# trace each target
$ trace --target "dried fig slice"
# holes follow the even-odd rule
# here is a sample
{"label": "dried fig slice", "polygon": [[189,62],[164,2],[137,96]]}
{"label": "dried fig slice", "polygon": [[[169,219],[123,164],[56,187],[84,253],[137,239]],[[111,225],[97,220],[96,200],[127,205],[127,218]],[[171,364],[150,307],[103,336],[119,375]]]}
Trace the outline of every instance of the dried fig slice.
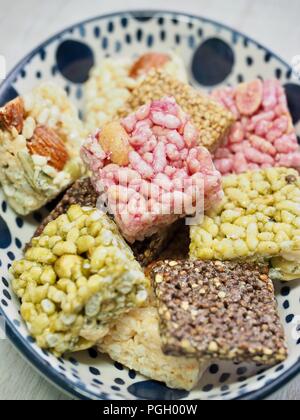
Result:
{"label": "dried fig slice", "polygon": [[242,115],[249,116],[253,115],[260,107],[262,103],[263,99],[263,84],[261,80],[257,79],[249,83],[245,83],[240,85],[237,90],[236,99],[236,103],[239,110]]}

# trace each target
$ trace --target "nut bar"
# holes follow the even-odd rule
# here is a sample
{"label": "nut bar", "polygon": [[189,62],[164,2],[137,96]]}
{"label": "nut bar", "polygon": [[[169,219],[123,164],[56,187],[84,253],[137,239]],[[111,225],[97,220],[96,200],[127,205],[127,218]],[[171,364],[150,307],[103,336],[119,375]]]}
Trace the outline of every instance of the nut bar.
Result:
{"label": "nut bar", "polygon": [[[223,178],[223,187],[225,196],[220,206],[212,211],[207,212],[201,225],[191,227],[191,236],[190,255],[192,259],[211,260],[232,260],[236,259],[257,261],[280,257],[285,261],[277,272],[276,267],[271,272],[271,278],[285,280],[285,273],[291,275],[288,265],[293,268],[293,278],[300,278],[300,266],[294,263],[299,261],[300,253],[300,178],[298,172],[293,169],[283,168],[271,168],[238,175],[230,175]],[[290,279],[290,275],[286,279]]]}
{"label": "nut bar", "polygon": [[134,111],[139,107],[148,102],[160,99],[164,96],[171,96],[175,98],[179,106],[190,116],[193,123],[199,132],[199,136],[198,143],[212,151],[216,149],[225,137],[234,121],[234,116],[214,100],[196,90],[192,87],[172,77],[162,70],[152,70],[139,86],[133,90],[125,107],[120,114],[125,115]]}
{"label": "nut bar", "polygon": [[267,365],[271,365],[284,361],[287,356],[283,327],[280,322],[272,281],[268,278],[268,268],[262,266],[245,263],[210,261],[166,261],[157,264],[152,273],[152,277],[158,304],[158,310],[160,318],[160,328],[164,352],[169,355],[219,359],[240,362],[255,362]]}
{"label": "nut bar", "polygon": [[183,81],[187,81],[187,76],[185,67],[181,58],[172,52],[164,53],[151,52],[138,57],[135,62],[131,59],[117,58],[107,58],[101,61],[100,65],[93,68],[89,79],[85,85],[84,92],[84,117],[87,128],[92,132],[115,119],[118,113],[119,109],[123,107],[128,99],[133,88],[137,86],[149,70],[153,68],[162,68],[175,78]]}
{"label": "nut bar", "polygon": [[84,168],[79,156],[79,149],[86,135],[75,108],[69,101],[64,90],[52,83],[44,83],[30,93],[15,99],[0,109],[0,182],[8,202],[15,211],[22,215],[26,215],[40,208],[57,196],[79,177],[83,174]]}
{"label": "nut bar", "polygon": [[232,173],[241,173],[262,168],[273,167],[290,167],[300,170],[300,151],[296,134],[288,107],[286,95],[283,87],[278,80],[268,80],[263,82],[255,79],[253,82],[242,84],[234,88],[228,87],[218,89],[211,95],[230,111],[236,118],[236,122],[233,126],[223,145],[216,151],[215,158],[216,167],[224,175]]}
{"label": "nut bar", "polygon": [[179,389],[191,390],[197,385],[204,367],[197,359],[181,357],[171,357],[164,354],[161,349],[161,340],[159,332],[159,321],[156,307],[150,306],[144,308],[134,309],[118,319],[116,323],[110,326],[109,334],[100,341],[97,347],[100,352],[108,354],[112,359],[140,373],[153,380],[163,382],[168,386],[172,388]]}
{"label": "nut bar", "polygon": [[134,113],[118,122],[109,123],[87,140],[82,149],[82,156],[92,174],[92,181],[98,193],[102,194],[124,237],[131,243],[144,240],[183,217],[193,215],[199,207],[207,209],[219,202],[222,196],[220,174],[215,169],[209,152],[204,148],[197,145],[198,133],[186,114],[182,111],[173,98],[164,98],[143,106]]}
{"label": "nut bar", "polygon": [[40,237],[33,239],[31,247],[27,251],[23,260],[15,262],[11,268],[12,286],[16,294],[22,300],[21,314],[27,324],[30,334],[34,337],[41,348],[50,349],[57,355],[92,346],[106,333],[108,323],[132,308],[144,305],[149,296],[149,285],[140,266],[135,260],[132,252],[119,234],[116,226],[106,215],[95,209],[88,210],[74,204],[66,213],[48,224]]}
{"label": "nut bar", "polygon": [[[34,237],[40,236],[43,232],[45,227],[52,221],[56,219],[63,214],[66,213],[71,205],[77,204],[83,207],[87,207],[96,208],[97,202],[99,197],[92,184],[90,178],[77,180],[69,189],[55,208],[45,219],[35,232]],[[155,260],[166,247],[176,234],[179,228],[179,224],[175,223],[151,237],[146,239],[142,242],[134,242],[130,246],[138,262],[144,267],[146,267]]]}

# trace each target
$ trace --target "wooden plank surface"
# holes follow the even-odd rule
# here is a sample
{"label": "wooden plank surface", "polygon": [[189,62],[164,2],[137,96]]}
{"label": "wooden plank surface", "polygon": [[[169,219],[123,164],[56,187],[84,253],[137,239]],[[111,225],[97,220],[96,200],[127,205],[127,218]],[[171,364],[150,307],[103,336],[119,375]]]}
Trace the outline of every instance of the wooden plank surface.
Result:
{"label": "wooden plank surface", "polygon": [[[90,0],[83,2],[79,0],[53,0],[49,1],[31,0],[22,1],[0,0],[0,54],[6,57],[8,70],[12,68],[22,57],[39,43],[51,35],[69,25],[80,20],[113,11],[142,8],[147,9],[169,9],[189,12],[218,20],[240,30],[264,44],[283,57],[286,61],[291,62],[292,56],[300,54],[300,27],[299,23],[300,9],[300,4],[299,0],[231,0],[175,0],[162,2],[158,0],[128,0],[124,3],[120,0]],[[68,399],[65,395],[51,385],[28,365],[19,355],[8,341],[0,340],[0,400],[53,400]],[[300,376],[273,395],[269,399],[286,400],[300,400]]]}

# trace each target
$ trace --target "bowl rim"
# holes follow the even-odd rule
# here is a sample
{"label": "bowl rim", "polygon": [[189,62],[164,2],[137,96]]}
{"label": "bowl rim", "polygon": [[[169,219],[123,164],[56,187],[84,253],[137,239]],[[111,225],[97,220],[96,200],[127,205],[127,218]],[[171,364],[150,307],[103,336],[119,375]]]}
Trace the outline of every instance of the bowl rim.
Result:
{"label": "bowl rim", "polygon": [[[10,70],[6,78],[0,85],[0,98],[4,91],[11,86],[20,70],[35,56],[43,49],[55,41],[60,37],[79,26],[124,15],[128,15],[132,17],[141,15],[144,17],[152,17],[156,15],[170,15],[181,18],[196,19],[205,23],[208,23],[233,33],[253,44],[258,48],[264,50],[283,65],[287,71],[292,71],[291,66],[277,54],[254,39],[240,31],[218,21],[195,14],[165,9],[142,9],[136,9],[122,10],[111,13],[103,14],[82,20],[68,26],[49,37],[43,42],[33,49]],[[46,364],[41,359],[16,329],[13,323],[1,309],[1,302],[0,304],[0,311],[5,320],[6,326],[6,334],[8,338],[19,352],[33,368],[49,382],[73,398],[84,400],[90,400],[92,396],[99,400],[109,400],[111,399],[90,391],[86,391],[80,384],[73,384]],[[243,394],[233,399],[238,400],[258,400],[266,398],[281,388],[294,378],[300,371],[300,357],[289,369],[285,371],[278,377],[258,390]]]}

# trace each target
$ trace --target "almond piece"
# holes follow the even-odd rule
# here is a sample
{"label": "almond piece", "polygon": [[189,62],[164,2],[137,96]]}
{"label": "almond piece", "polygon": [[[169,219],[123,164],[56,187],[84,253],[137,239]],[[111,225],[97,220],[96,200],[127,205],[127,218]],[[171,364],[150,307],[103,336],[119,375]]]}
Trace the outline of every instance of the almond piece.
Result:
{"label": "almond piece", "polygon": [[27,147],[31,155],[38,155],[43,156],[48,158],[48,164],[53,167],[59,171],[63,170],[64,167],[69,157],[64,143],[58,135],[54,130],[46,126],[38,126],[35,130],[33,137],[27,142]]}
{"label": "almond piece", "polygon": [[112,122],[104,126],[99,136],[99,142],[105,153],[109,154],[109,158],[112,163],[122,166],[127,166],[129,163],[129,154],[131,149],[129,141],[129,137],[125,129],[117,122]]}
{"label": "almond piece", "polygon": [[7,103],[4,107],[0,108],[0,129],[7,130],[11,131],[13,127],[18,131],[19,135],[22,132],[24,120],[25,112],[23,100],[19,97]]}
{"label": "almond piece", "polygon": [[153,52],[151,53],[147,53],[141,56],[132,66],[130,72],[130,76],[134,78],[137,78],[142,75],[147,73],[152,69],[158,69],[164,66],[171,59],[169,55],[161,53],[157,53]]}

